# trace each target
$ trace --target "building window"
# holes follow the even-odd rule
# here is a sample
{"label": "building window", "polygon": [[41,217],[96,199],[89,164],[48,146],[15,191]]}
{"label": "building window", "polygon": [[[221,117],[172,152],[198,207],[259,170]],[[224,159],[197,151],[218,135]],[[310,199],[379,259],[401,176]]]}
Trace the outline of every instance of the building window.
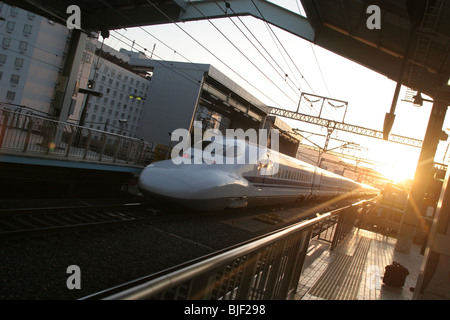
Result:
{"label": "building window", "polygon": [[18,14],[19,10],[18,7],[11,7],[10,11],[10,15],[14,17]]}
{"label": "building window", "polygon": [[31,12],[29,12],[27,13],[27,17],[29,20],[33,20],[35,16],[35,14]]}
{"label": "building window", "polygon": [[15,63],[15,68],[18,69],[22,68],[24,63],[24,59],[22,58],[16,58]]}
{"label": "building window", "polygon": [[4,37],[2,41],[2,47],[5,49],[9,48],[11,42],[11,38],[8,38]]}
{"label": "building window", "polygon": [[22,52],[26,51],[28,46],[28,43],[24,41],[20,41],[19,46],[19,51]]}
{"label": "building window", "polygon": [[10,80],[11,84],[15,86],[16,85],[19,83],[20,76],[15,74],[12,74]]}
{"label": "building window", "polygon": [[3,54],[0,54],[0,65],[5,63],[7,58],[7,55]]}
{"label": "building window", "polygon": [[10,33],[14,30],[15,24],[16,23],[12,21],[8,21],[6,26],[6,30],[9,34]]}
{"label": "building window", "polygon": [[11,91],[7,91],[6,99],[10,101],[14,101],[16,94],[15,92]]}
{"label": "building window", "polygon": [[85,63],[90,63],[91,61],[91,55],[85,52],[83,52],[82,61],[87,62]]}
{"label": "building window", "polygon": [[25,23],[23,30],[24,37],[25,36],[29,36],[31,33],[32,29],[32,25],[26,24]]}

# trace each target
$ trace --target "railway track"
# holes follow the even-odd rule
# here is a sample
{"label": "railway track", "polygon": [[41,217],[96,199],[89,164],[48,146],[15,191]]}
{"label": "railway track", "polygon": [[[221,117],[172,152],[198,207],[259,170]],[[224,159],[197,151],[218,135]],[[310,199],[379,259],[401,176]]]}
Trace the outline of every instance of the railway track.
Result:
{"label": "railway track", "polygon": [[25,208],[15,209],[4,209],[0,210],[0,240],[5,240],[27,238],[87,230],[114,227],[146,222],[157,214],[159,210],[143,202],[128,203],[115,205],[96,205],[57,207]]}
{"label": "railway track", "polygon": [[[279,213],[279,218],[297,217],[298,213],[307,211],[318,212],[317,204],[311,203],[299,207],[271,208],[253,208],[229,210],[224,212],[190,212],[186,210],[171,210],[151,202],[145,202],[139,198],[125,204],[120,199],[80,200],[69,202],[52,202],[26,201],[19,203],[6,204],[12,209],[0,209],[0,254],[3,258],[0,268],[0,298],[17,299],[77,299],[148,275],[157,273],[175,266],[249,240],[289,224],[288,220],[272,225],[273,219],[264,222],[258,219],[262,216],[272,218],[274,212]],[[69,290],[66,286],[66,281],[69,276],[66,272],[67,266],[78,265],[82,272],[82,290]],[[19,205],[23,207],[35,207],[19,209]]]}

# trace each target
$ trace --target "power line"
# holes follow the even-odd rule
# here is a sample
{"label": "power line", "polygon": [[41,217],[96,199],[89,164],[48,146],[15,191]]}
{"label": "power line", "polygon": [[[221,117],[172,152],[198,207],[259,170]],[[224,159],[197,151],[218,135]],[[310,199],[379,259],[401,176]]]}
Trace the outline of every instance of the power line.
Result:
{"label": "power line", "polygon": [[280,44],[295,67],[298,72],[302,77],[311,90],[315,93],[313,88],[312,87],[308,82],[299,69],[294,61],[285,48],[282,43],[279,39],[266,19],[263,14],[253,0],[251,0],[252,3],[255,7],[263,19],[263,20],[276,38],[277,40]]}
{"label": "power line", "polygon": [[[176,22],[169,18],[172,22],[198,44],[201,46],[233,72],[256,90],[273,102],[278,105],[276,102],[269,97],[263,92],[255,87],[247,80],[243,77],[227,64],[208,49],[196,39],[186,31],[177,24]],[[175,52],[177,51],[158,38],[153,35],[142,27],[139,28],[158,41],[171,50]],[[131,22],[132,23],[137,24],[133,20],[123,14],[113,7],[104,1],[102,0],[100,1]],[[200,68],[199,66],[180,54],[181,57],[187,61]],[[151,2],[146,1],[153,6],[162,13],[166,16],[164,12],[162,11]],[[144,50],[147,51],[147,49]]]}
{"label": "power line", "polygon": [[322,71],[317,57],[315,52],[314,47],[312,43],[310,43],[311,48],[315,59],[318,67],[319,71],[320,74],[324,83],[325,87],[327,91],[328,96],[331,96],[329,89],[326,82]]}
{"label": "power line", "polygon": [[[185,30],[176,22],[167,15],[160,9],[151,2],[147,0],[147,2],[157,9],[160,12],[167,18],[174,23],[175,27],[176,26],[182,31],[199,45],[216,59],[220,62],[240,78],[257,91],[264,96],[274,103],[278,105],[278,103],[268,96],[263,92],[259,89],[255,87],[255,86],[242,76],[230,66],[210,50],[189,33]],[[194,6],[195,7],[199,12],[198,8]],[[189,61],[188,59],[185,60]]]}
{"label": "power line", "polygon": [[[228,17],[229,19],[236,27],[245,37],[252,45],[258,52],[269,64],[277,73],[280,77],[286,81],[288,80],[295,86],[291,78],[288,77],[288,75],[268,51],[263,44],[262,44],[239,16],[237,16],[232,7],[228,5],[227,8],[230,8],[232,12],[236,15],[237,18],[247,30],[253,37],[266,53],[275,63],[281,71],[282,73],[281,75],[278,71],[273,65],[266,57],[258,48],[248,37],[242,30],[233,20],[229,15]],[[216,5],[226,14],[228,15],[227,10],[225,10],[215,1]],[[290,86],[294,93],[298,94],[297,90],[301,90],[301,88],[295,89]],[[225,0],[223,1],[228,4]]]}
{"label": "power line", "polygon": [[[198,9],[198,7],[189,0],[189,3],[207,20],[224,38],[240,53],[266,78],[279,90],[284,93],[284,91],[269,78],[246,54],[242,52],[242,50],[237,47],[219,28],[213,23],[211,21],[202,11]],[[290,99],[293,103],[297,103],[293,99],[286,95],[288,99]]]}
{"label": "power line", "polygon": [[[198,85],[198,79],[195,78],[190,75],[183,70],[175,66],[168,61],[166,61],[157,55],[157,54],[153,53],[154,56],[162,60],[157,60],[151,59],[153,61],[158,64],[162,66],[167,67],[173,72],[177,74],[193,84]],[[114,31],[126,39],[130,41],[133,41],[123,35],[122,35],[117,31]],[[142,48],[146,51],[148,51],[147,49],[135,42],[133,43],[136,45]],[[121,42],[127,45],[124,41],[118,38],[113,35],[110,35],[113,37],[117,39]],[[145,56],[150,59],[145,52],[144,54]],[[178,70],[180,72],[178,72],[174,70]],[[184,73],[184,75],[182,74],[180,73]]]}

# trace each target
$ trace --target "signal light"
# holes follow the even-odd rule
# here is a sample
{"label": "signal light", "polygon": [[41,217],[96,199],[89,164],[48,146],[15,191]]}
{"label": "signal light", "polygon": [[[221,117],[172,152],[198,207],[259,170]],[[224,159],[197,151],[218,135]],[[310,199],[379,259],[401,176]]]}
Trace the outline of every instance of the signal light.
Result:
{"label": "signal light", "polygon": [[93,89],[94,84],[94,80],[88,80],[87,88],[89,89]]}

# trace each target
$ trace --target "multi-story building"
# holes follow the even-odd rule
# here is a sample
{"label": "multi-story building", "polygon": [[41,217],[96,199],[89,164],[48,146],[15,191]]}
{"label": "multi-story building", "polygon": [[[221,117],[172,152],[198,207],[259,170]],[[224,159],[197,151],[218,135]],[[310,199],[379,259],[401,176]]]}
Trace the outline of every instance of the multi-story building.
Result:
{"label": "multi-story building", "polygon": [[18,105],[24,105],[38,113],[45,114],[49,113],[57,81],[64,58],[69,32],[66,27],[47,19],[16,7],[9,6],[1,2],[0,3],[0,101]]}
{"label": "multi-story building", "polygon": [[[0,102],[24,107],[28,111],[51,117],[55,114],[54,110],[55,90],[59,82],[69,43],[71,32],[64,26],[30,12],[0,2]],[[78,88],[87,88],[89,80],[93,80],[92,90],[103,93],[103,97],[96,97],[77,92],[73,97],[67,121],[88,126],[87,127],[125,135],[135,137],[139,122],[142,116],[145,100],[149,87],[149,80],[137,73],[132,71],[132,67],[129,63],[129,57],[99,42],[97,37],[87,39],[77,76]],[[82,111],[86,107],[84,119],[81,119]]]}
{"label": "multi-story building", "polygon": [[[67,121],[94,129],[134,137],[153,142],[163,148],[171,147],[170,133],[179,128],[191,130],[200,123],[204,130],[214,128],[223,132],[227,129],[257,129],[266,123],[267,109],[265,105],[224,74],[209,64],[199,64],[170,61],[160,61],[149,59],[142,53],[123,50],[118,51],[101,43],[97,37],[88,37],[86,41],[76,77],[78,88],[89,89],[102,95],[100,96],[74,91],[68,114],[63,116]],[[0,101],[23,106],[40,114],[56,117],[61,103],[58,95],[61,91],[60,84],[64,83],[63,68],[72,33],[64,26],[18,8],[0,3],[0,35],[1,39],[0,58]],[[297,142],[285,138],[290,155],[295,153]]]}
{"label": "multi-story building", "polygon": [[[77,102],[73,112],[69,118],[69,121],[77,121],[90,128],[107,131],[113,133],[122,134],[127,136],[136,137],[136,132],[140,124],[144,109],[147,102],[146,97],[148,93],[150,85],[150,78],[144,74],[133,71],[133,67],[129,62],[131,58],[105,45],[97,44],[95,55],[85,52],[83,59],[85,63],[89,63],[91,67],[87,80],[85,75],[83,81],[80,81],[81,87],[86,83],[91,81],[92,87],[91,89],[102,94],[102,97],[94,96],[89,97],[84,94],[78,94],[77,97]],[[83,113],[83,108],[86,108],[85,115]],[[80,95],[84,98],[78,99]]]}

